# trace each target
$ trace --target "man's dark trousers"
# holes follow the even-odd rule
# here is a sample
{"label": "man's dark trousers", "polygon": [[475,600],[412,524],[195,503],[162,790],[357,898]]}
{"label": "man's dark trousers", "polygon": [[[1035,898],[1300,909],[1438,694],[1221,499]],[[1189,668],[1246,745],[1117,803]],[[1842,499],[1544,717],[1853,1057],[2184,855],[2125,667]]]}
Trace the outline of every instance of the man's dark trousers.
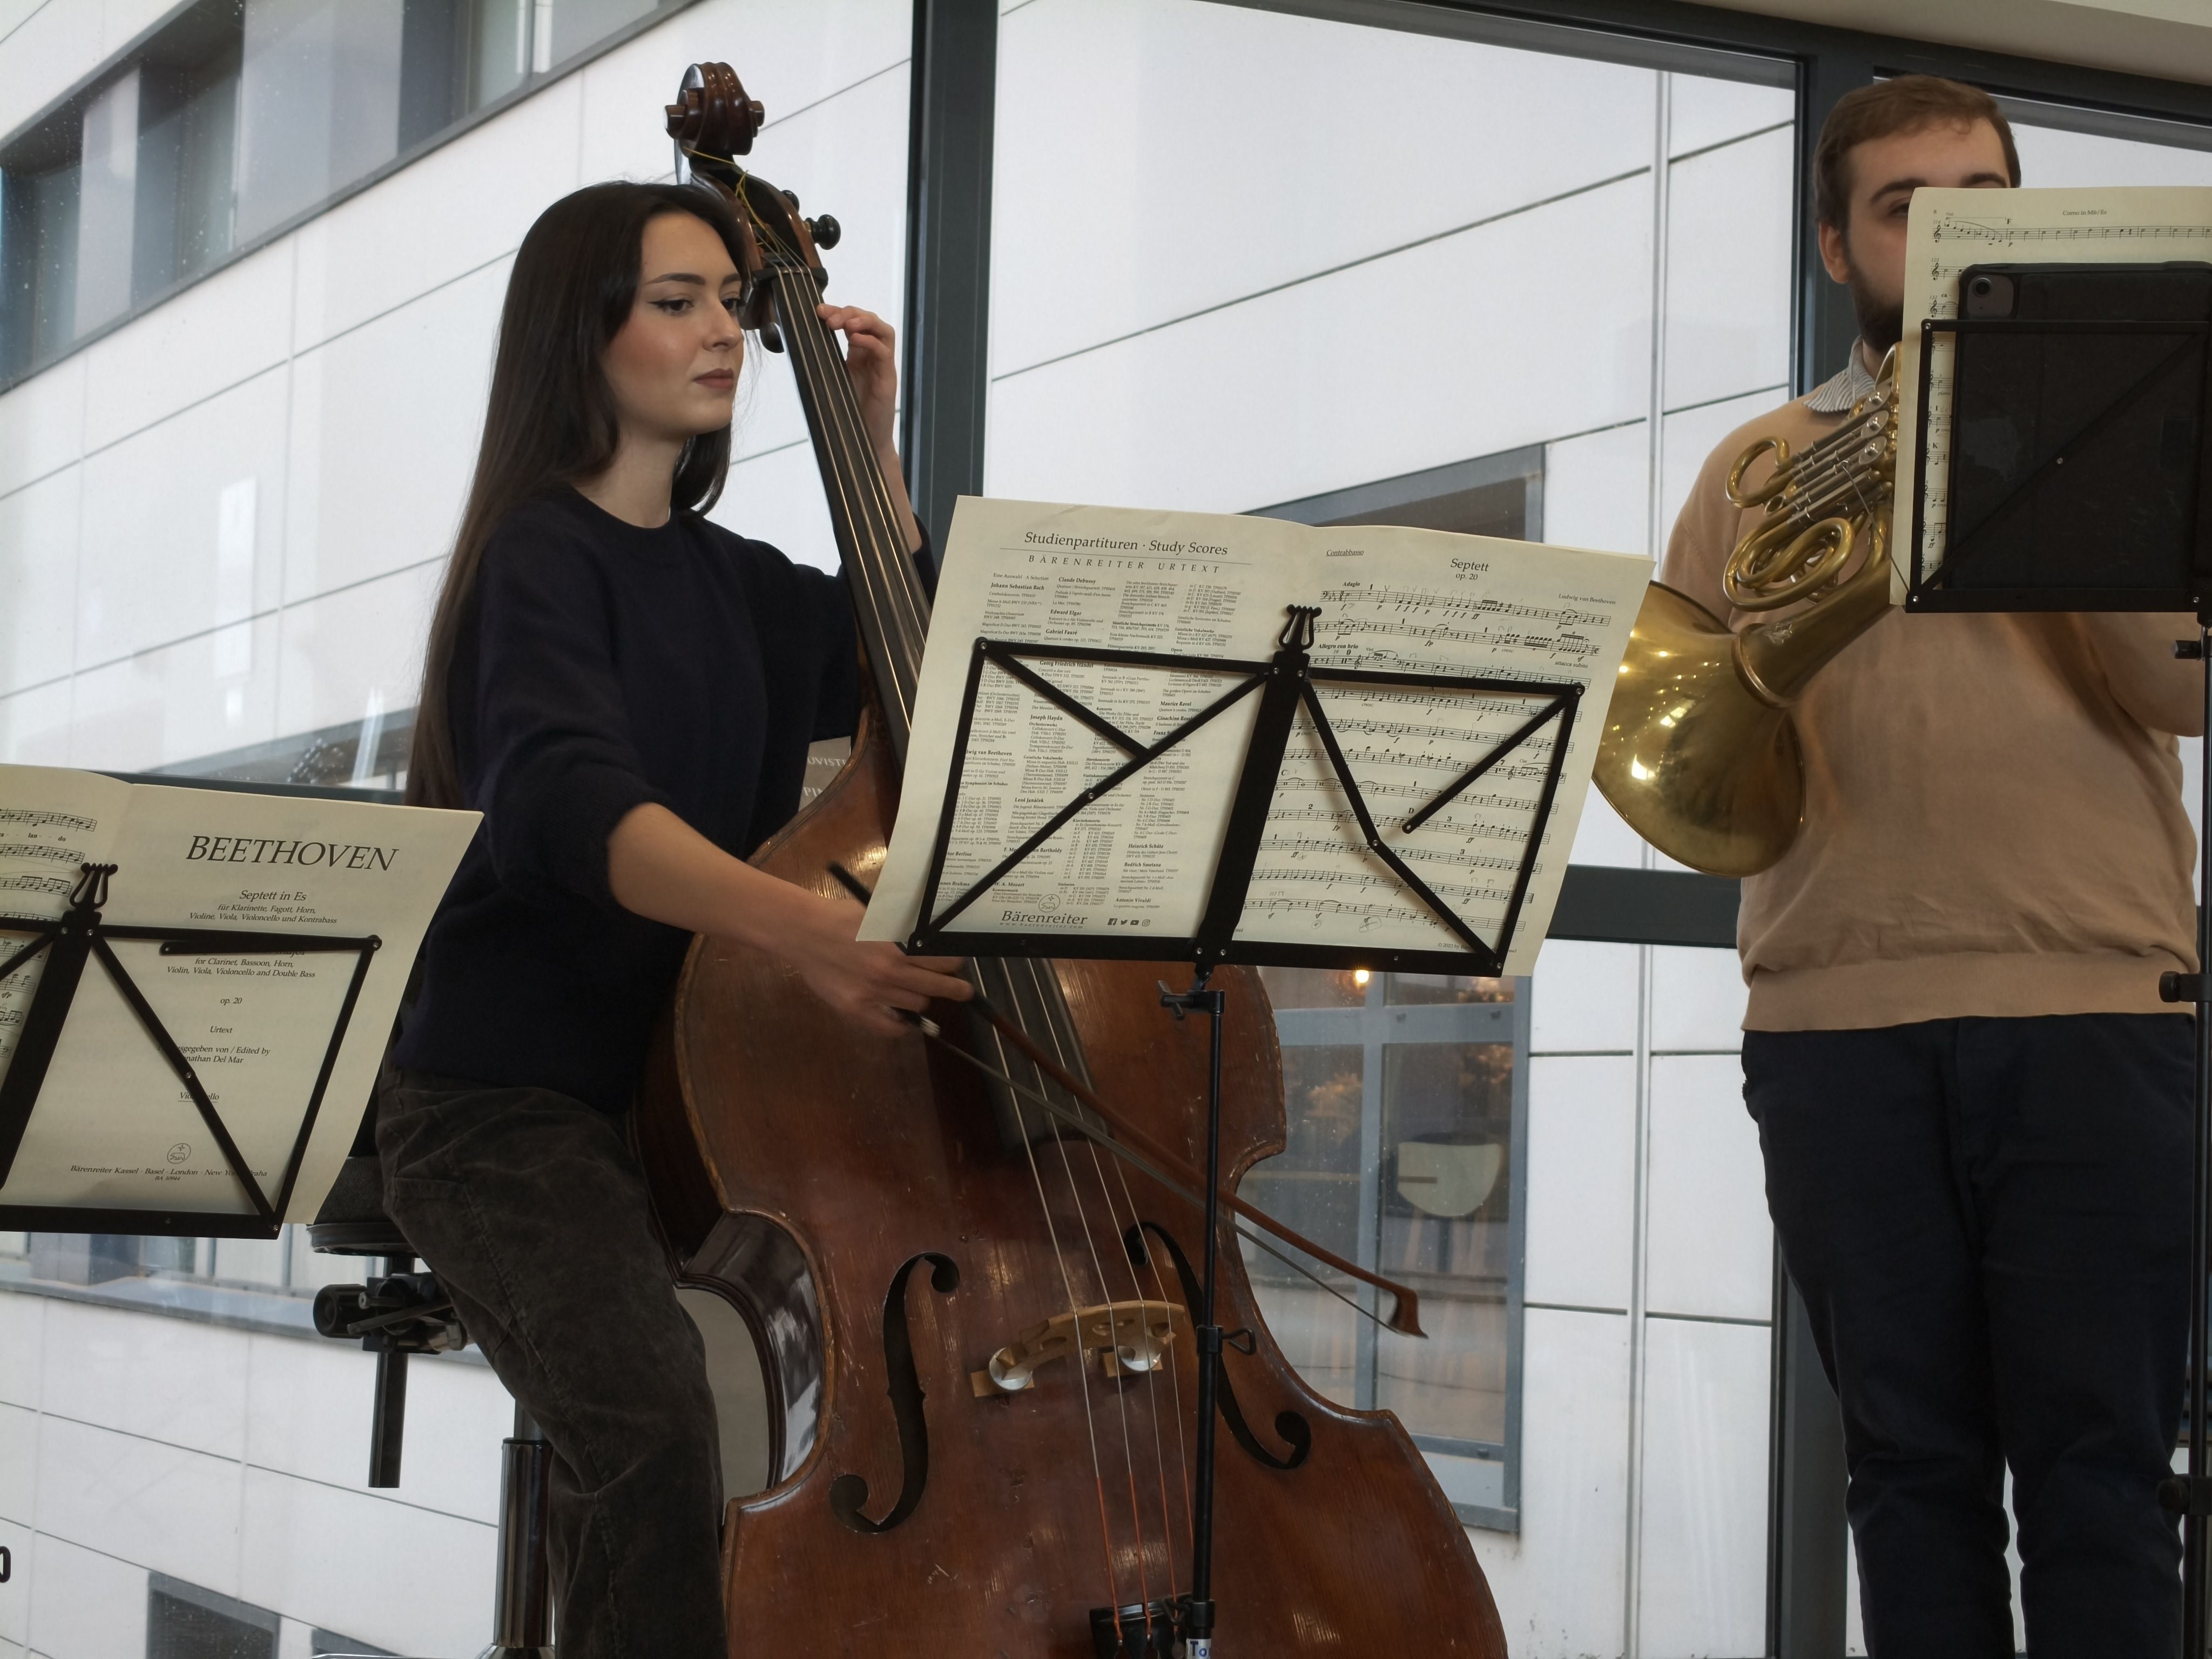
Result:
{"label": "man's dark trousers", "polygon": [[1760,1130],[1769,1201],[1786,1267],[1804,1297],[1824,1365],[1842,1401],[1865,1632],[1872,1659],[1993,1659],[2014,1654],[2002,1477],[2012,1470],[2027,1650],[2033,1659],[2173,1659],[2179,1649],[2179,1528],[2155,1501],[2179,1430],[2188,1321],[2192,1086],[2191,1020],[2182,1015],[2094,1014],[2027,1018],[1966,1018],[1860,1030],[1746,1033],[1746,1102]]}

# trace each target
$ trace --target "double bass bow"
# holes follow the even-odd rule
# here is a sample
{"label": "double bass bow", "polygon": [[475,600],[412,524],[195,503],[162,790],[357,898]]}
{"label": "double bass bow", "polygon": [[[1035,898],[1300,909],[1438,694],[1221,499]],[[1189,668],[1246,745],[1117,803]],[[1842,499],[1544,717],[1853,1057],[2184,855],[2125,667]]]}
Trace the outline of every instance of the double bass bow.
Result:
{"label": "double bass bow", "polygon": [[[855,1031],[766,954],[705,936],[695,939],[658,1037],[633,1120],[649,1184],[680,1281],[726,1299],[754,1336],[769,1401],[769,1486],[728,1503],[724,1531],[725,1604],[732,1655],[791,1650],[883,1659],[1174,1655],[1191,1553],[1191,1463],[1206,1040],[1197,1022],[1169,1022],[1156,988],[1170,964],[1005,959],[971,963],[981,1015],[945,1006],[897,1038]],[[1268,1334],[1230,1228],[1224,1229],[1217,1306],[1234,1336],[1220,1363],[1215,1574],[1224,1654],[1503,1656],[1504,1632],[1464,1530],[1395,1417],[1338,1407],[1304,1382]],[[816,314],[834,227],[740,165],[763,118],[726,64],[690,70],[667,123],[694,179],[723,191],[742,224],[745,325],[793,365],[860,629],[866,708],[851,758],[833,782],[752,860],[784,880],[828,895],[880,869],[893,822],[929,610],[860,419],[836,340]],[[1285,1146],[1281,1071],[1270,1010],[1256,970],[1224,967],[1223,1206],[1396,1300],[1393,1325],[1419,1332],[1413,1293],[1291,1234],[1234,1194],[1243,1172]]]}

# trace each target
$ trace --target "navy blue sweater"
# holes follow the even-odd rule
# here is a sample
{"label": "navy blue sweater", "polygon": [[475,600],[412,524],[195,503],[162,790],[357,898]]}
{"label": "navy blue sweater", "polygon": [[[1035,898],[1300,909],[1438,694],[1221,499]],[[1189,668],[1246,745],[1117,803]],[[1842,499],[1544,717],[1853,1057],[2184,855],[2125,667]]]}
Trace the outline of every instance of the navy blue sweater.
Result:
{"label": "navy blue sweater", "polygon": [[607,837],[638,805],[658,802],[730,854],[745,857],[797,810],[809,742],[852,732],[860,693],[855,631],[844,582],[694,516],[678,514],[658,530],[635,528],[566,489],[518,508],[490,538],[447,679],[451,729],[466,802],[486,815],[426,938],[421,996],[406,1017],[396,1057],[403,1066],[495,1085],[542,1086],[614,1112],[625,1109],[639,1078],[653,1023],[679,969],[689,935],[621,908],[609,891]]}

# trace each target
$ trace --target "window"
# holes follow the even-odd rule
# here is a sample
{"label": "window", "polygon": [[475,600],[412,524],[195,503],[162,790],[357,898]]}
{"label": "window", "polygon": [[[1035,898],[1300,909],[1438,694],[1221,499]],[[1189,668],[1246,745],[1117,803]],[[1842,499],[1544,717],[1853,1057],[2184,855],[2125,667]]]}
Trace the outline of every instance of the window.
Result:
{"label": "window", "polygon": [[[1527,1085],[1527,986],[1522,981],[1352,970],[1263,969],[1282,1046],[1289,1143],[1283,1153],[1253,1168],[1243,1188],[1255,1202],[1316,1242],[1420,1293],[1427,1341],[1398,1336],[1249,1244],[1246,1262],[1271,1331],[1310,1385],[1342,1406],[1393,1410],[1425,1454],[1464,1521],[1510,1530],[1517,1525],[1518,1327]],[[1371,1314],[1379,1298],[1371,1289],[1342,1279],[1329,1287]]]}
{"label": "window", "polygon": [[[1275,515],[1310,523],[1393,522],[1641,553],[1669,526],[1705,457],[1725,433],[1789,397],[1796,100],[1786,65],[1720,55],[1637,57],[1628,41],[1537,36],[1446,8],[1305,0],[1281,9],[1170,0],[1031,0],[1000,18],[983,488],[991,495]],[[1323,1394],[1399,1415],[1465,1519],[1491,1529],[1535,1528],[1592,1579],[1614,1570],[1597,1540],[1630,1538],[1646,1573],[1712,1587],[1705,1602],[1647,1633],[1652,1650],[1749,1651],[1765,1609],[1762,1516],[1766,1455],[1768,1242],[1756,1182],[1711,1197],[1701,1218],[1744,1245],[1757,1303],[1706,1282],[1646,1306],[1631,1262],[1645,1244],[1630,1193],[1528,1184],[1531,1154],[1626,1170],[1642,1156],[1632,1127],[1662,1079],[1699,1123],[1735,1130],[1742,1110],[1717,1068],[1650,1059],[1631,946],[1546,952],[1542,1003],[1521,987],[1271,973],[1285,1068],[1287,1150],[1247,1177],[1253,1201],[1429,1298],[1428,1342],[1395,1338],[1262,1255],[1249,1261],[1277,1340]],[[1558,1651],[1607,1651],[1622,1613],[1595,1601],[1550,1631]],[[1629,1443],[1647,1417],[1655,1444],[1695,1444],[1723,1474],[1695,1489]],[[1592,796],[1578,854],[1641,862],[1643,848]],[[1549,1048],[1591,1051],[1592,1099],[1568,1098]],[[1641,1402],[1654,1352],[1681,1382],[1651,1415]],[[1599,1009],[1603,1031],[1565,1035]]]}
{"label": "window", "polygon": [[483,109],[520,91],[633,24],[689,0],[200,0],[95,81],[0,149],[0,380],[18,379],[68,350],[76,342],[149,304]]}

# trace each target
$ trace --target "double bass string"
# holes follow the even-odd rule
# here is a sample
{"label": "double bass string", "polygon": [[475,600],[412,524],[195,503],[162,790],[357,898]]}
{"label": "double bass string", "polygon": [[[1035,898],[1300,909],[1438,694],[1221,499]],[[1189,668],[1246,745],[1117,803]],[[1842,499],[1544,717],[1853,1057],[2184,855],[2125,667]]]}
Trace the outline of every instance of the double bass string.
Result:
{"label": "double bass string", "polygon": [[[1108,1579],[1109,1607],[1118,1609],[1121,1600],[1112,1549],[1112,1529],[1108,1516],[1104,1484],[1089,1389],[1087,1370],[1082,1363],[1079,1304],[1042,1179],[1026,1119],[1018,1097],[1015,1102],[1016,1117],[1040,1208],[1066,1297],[1071,1319],[1075,1322],[1078,1345],[1073,1363],[1079,1381],[1101,1525],[1102,1547]],[[1115,1616],[1117,1639],[1121,1634],[1118,1610]]]}
{"label": "double bass string", "polygon": [[[1175,1425],[1178,1455],[1178,1468],[1182,1486],[1186,1536],[1189,1534],[1193,1502],[1190,1490],[1188,1461],[1185,1446],[1180,1393],[1178,1357],[1171,1341],[1166,1350],[1172,1419]],[[1145,1246],[1145,1262],[1160,1302],[1170,1302],[1158,1265],[1157,1254],[1148,1244]],[[1118,1160],[1113,1166],[1133,1225],[1140,1224],[1139,1212],[1127,1183],[1126,1169]],[[1175,1594],[1173,1576],[1174,1545],[1170,1526],[1167,1539],[1170,1571],[1170,1594]],[[1158,1413],[1155,1406],[1154,1427],[1157,1455],[1164,1455],[1158,1452]],[[1096,1142],[1091,1144],[1091,1156],[1103,1165]],[[1164,1490],[1163,1508],[1164,1518],[1170,1507]]]}
{"label": "double bass string", "polygon": [[[1170,1504],[1165,1483],[1164,1449],[1159,1433],[1157,1374],[1158,1367],[1157,1363],[1148,1364],[1144,1375],[1160,1500],[1164,1554],[1170,1581],[1170,1599],[1177,1594]],[[1121,1220],[1115,1207],[1112,1192],[1106,1183],[1103,1164],[1095,1142],[1086,1145],[1110,1225],[1117,1235],[1121,1230]],[[1135,1263],[1132,1261],[1126,1263],[1132,1290],[1138,1303],[1144,1300],[1141,1283],[1139,1279]],[[1171,1364],[1173,1353],[1172,1327],[1171,1322],[1168,1339],[1161,1351]],[[1132,1478],[1133,1511],[1137,1507],[1133,1472]],[[1133,1222],[1138,1218],[1133,1200],[1129,1206]],[[1060,1137],[1064,1158],[1066,1155],[1066,1138]]]}
{"label": "double bass string", "polygon": [[[848,376],[837,373],[840,353],[811,308],[819,297],[810,270],[781,257],[774,265],[779,307],[794,356],[814,385],[834,487],[852,525],[877,533],[854,536],[854,550],[864,565],[862,586],[887,651],[905,725],[910,726],[919,647],[926,631],[927,601],[892,554],[904,544],[887,488],[872,465]],[[1084,1405],[1112,1607],[1121,1604],[1087,1368],[1079,1348],[1074,1358]],[[1152,1618],[1142,1504],[1136,1487],[1134,1443],[1124,1389],[1115,1395],[1121,1431],[1140,1589],[1147,1626]],[[1146,1383],[1171,1595],[1174,1589],[1172,1507],[1167,1496],[1155,1366],[1146,1367]],[[1078,1301],[1018,1098],[1014,1103],[1035,1188],[1073,1316],[1078,1316]],[[1089,1213],[1063,1138],[1056,1134],[1063,1174],[1104,1303],[1113,1296]],[[1109,1218],[1119,1231],[1119,1220],[1096,1146],[1089,1149]],[[1188,1500],[1188,1473],[1182,1449],[1179,1382],[1171,1370],[1182,1480]],[[758,220],[741,188],[738,195],[767,244],[783,252],[781,240]],[[1042,969],[1032,962],[1027,968],[1043,1001]],[[1133,1222],[1138,1213],[1124,1174],[1121,1179]],[[1163,1302],[1166,1293],[1155,1261],[1152,1273]],[[1140,1303],[1143,1292],[1132,1262],[1128,1275]],[[1176,1364],[1171,1340],[1166,1350],[1170,1368]]]}
{"label": "double bass string", "polygon": [[[1146,1621],[1149,1626],[1151,1601],[1144,1539],[1144,1529],[1134,1471],[1133,1443],[1127,1416],[1126,1389],[1113,1391],[1121,1429],[1140,1590],[1139,1604],[1146,1609]],[[1109,1340],[1116,1335],[1111,1309],[1112,1295],[1064,1136],[1054,1135],[1069,1194],[1074,1200],[1085,1240],[1098,1283],[1101,1304],[1107,1305]],[[1073,1362],[1085,1380],[1086,1403],[1088,1396],[1088,1369],[1080,1340],[1080,1323]],[[1109,1220],[1114,1220],[1109,1200]]]}

